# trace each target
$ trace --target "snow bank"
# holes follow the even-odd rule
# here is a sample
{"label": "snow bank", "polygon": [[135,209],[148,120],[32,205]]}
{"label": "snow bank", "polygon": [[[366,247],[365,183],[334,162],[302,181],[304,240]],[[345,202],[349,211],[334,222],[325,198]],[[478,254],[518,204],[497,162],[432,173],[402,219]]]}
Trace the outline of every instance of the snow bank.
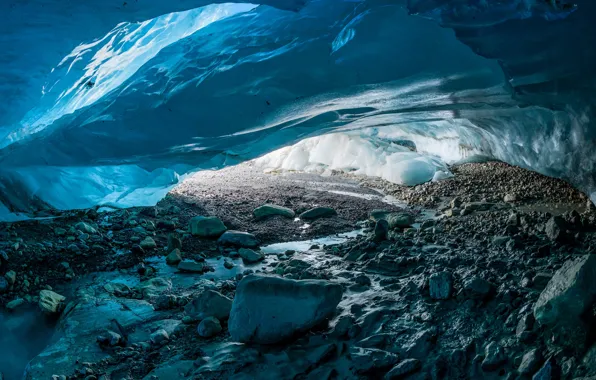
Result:
{"label": "snow bank", "polygon": [[323,172],[327,170],[336,170],[361,175],[379,177],[394,183],[407,186],[413,186],[430,181],[435,178],[439,180],[451,176],[445,164],[437,158],[412,151],[408,148],[395,144],[379,140],[369,139],[344,133],[336,133],[303,140],[295,145],[283,148],[256,159],[255,164],[267,170],[288,170],[314,172]]}

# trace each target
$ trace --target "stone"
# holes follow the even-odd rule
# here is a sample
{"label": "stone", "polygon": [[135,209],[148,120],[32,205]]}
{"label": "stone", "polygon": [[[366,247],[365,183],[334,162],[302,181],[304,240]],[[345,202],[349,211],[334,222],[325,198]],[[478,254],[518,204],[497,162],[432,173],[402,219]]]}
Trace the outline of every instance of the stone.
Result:
{"label": "stone", "polygon": [[193,260],[184,260],[180,262],[179,263],[177,269],[180,271],[184,272],[197,273],[203,273],[205,268],[203,263],[200,263]]}
{"label": "stone", "polygon": [[232,306],[232,300],[218,292],[213,290],[205,290],[185,306],[185,313],[194,320],[201,320],[210,317],[214,317],[220,320],[228,320]]}
{"label": "stone", "polygon": [[409,227],[415,223],[414,218],[411,214],[407,213],[391,213],[386,216],[387,221],[390,229],[400,228],[401,229]]}
{"label": "stone", "polygon": [[253,216],[257,219],[263,219],[268,217],[277,215],[282,216],[288,218],[295,218],[295,212],[288,208],[281,206],[270,204],[265,204],[253,210]]}
{"label": "stone", "polygon": [[506,357],[502,347],[496,342],[490,342],[485,348],[485,357],[481,364],[482,370],[490,372],[496,370],[507,361],[507,357]]}
{"label": "stone", "polygon": [[160,329],[151,334],[150,339],[151,343],[155,345],[159,345],[164,343],[168,341],[169,339],[169,335],[166,330],[162,329]]}
{"label": "stone", "polygon": [[389,224],[386,219],[381,219],[375,223],[374,231],[373,232],[373,236],[375,241],[380,241],[385,240],[387,239],[387,235],[389,231]]}
{"label": "stone", "polygon": [[245,343],[270,344],[281,342],[292,337],[298,333],[307,331],[331,318],[334,314],[343,294],[343,289],[341,285],[327,281],[317,280],[294,280],[282,278],[253,275],[242,278],[238,285],[233,303],[228,326],[231,336],[234,341]]}
{"label": "stone", "polygon": [[166,264],[174,266],[179,264],[182,260],[182,258],[180,250],[176,248],[166,257]]}
{"label": "stone", "polygon": [[218,243],[224,245],[228,245],[247,248],[254,248],[258,247],[259,243],[258,239],[252,234],[245,232],[230,230],[222,234],[218,240]]}
{"label": "stone", "polygon": [[201,237],[210,238],[216,238],[222,235],[227,229],[223,222],[217,217],[210,217],[198,216],[190,219],[190,230],[192,235]]}
{"label": "stone", "polygon": [[542,357],[538,349],[533,349],[523,355],[521,362],[518,368],[518,372],[522,375],[530,375],[536,372],[540,366]]}
{"label": "stone", "polygon": [[441,300],[445,300],[450,298],[453,288],[453,277],[451,273],[445,271],[431,275],[429,279],[429,285],[430,297],[434,299]]}
{"label": "stone", "polygon": [[224,261],[224,265],[223,263],[224,268],[229,269],[231,269],[235,267],[235,265],[231,259],[229,258],[225,258]]}
{"label": "stone", "polygon": [[18,298],[11,301],[6,304],[6,308],[11,311],[16,309],[25,304],[26,302],[25,300],[21,298]]}
{"label": "stone", "polygon": [[550,218],[546,224],[545,228],[545,232],[548,238],[552,241],[561,242],[565,240],[567,236],[566,237],[566,233],[565,220],[560,216],[555,216]]}
{"label": "stone", "polygon": [[466,293],[470,298],[479,299],[484,299],[488,297],[491,293],[493,288],[491,283],[485,280],[478,277],[473,277],[473,278],[466,280],[463,287]]}
{"label": "stone", "polygon": [[567,321],[574,324],[592,305],[596,297],[596,255],[585,255],[579,259],[566,261],[563,265],[554,275],[540,295],[534,306],[534,315],[537,321],[543,325],[553,325]]}
{"label": "stone", "polygon": [[315,207],[300,214],[300,219],[311,220],[312,220],[320,218],[331,217],[337,215],[337,213],[333,208],[327,207]]}
{"label": "stone", "polygon": [[536,372],[532,378],[532,380],[553,380],[556,378],[560,378],[555,373],[557,369],[555,366],[554,360],[551,358],[549,358],[540,369]]}
{"label": "stone", "polygon": [[521,339],[524,335],[524,334],[533,330],[535,319],[533,315],[534,314],[528,313],[521,317],[516,328],[516,336]]}
{"label": "stone", "polygon": [[218,319],[214,317],[207,317],[200,322],[197,328],[198,333],[200,337],[208,338],[212,337],[218,334],[222,331],[221,325]]}
{"label": "stone", "polygon": [[154,239],[150,237],[146,237],[143,241],[140,242],[140,247],[145,250],[155,249],[157,246],[157,245]]}
{"label": "stone", "polygon": [[6,293],[9,289],[10,286],[9,283],[5,277],[0,277],[0,294]]}
{"label": "stone", "polygon": [[517,201],[517,196],[514,194],[506,194],[504,197],[504,202],[508,203],[512,203]]}
{"label": "stone", "polygon": [[13,270],[6,272],[6,274],[4,276],[10,285],[14,285],[14,284],[17,280],[17,273],[14,271]]}
{"label": "stone", "polygon": [[90,234],[90,235],[97,234],[97,230],[95,228],[88,224],[84,222],[80,222],[75,225],[75,227],[76,229],[82,232]]}
{"label": "stone", "polygon": [[421,368],[421,364],[420,360],[416,359],[405,359],[391,369],[385,376],[385,380],[393,380],[402,379],[413,373],[417,371]]}
{"label": "stone", "polygon": [[50,290],[41,290],[39,294],[39,305],[42,311],[49,314],[59,314],[64,310],[66,297],[63,296]]}
{"label": "stone", "polygon": [[165,252],[171,252],[175,249],[182,249],[182,242],[179,237],[173,234],[169,234],[168,236],[168,240],[167,251]]}
{"label": "stone", "polygon": [[255,263],[264,259],[266,257],[263,253],[255,251],[251,249],[241,248],[238,251],[239,255],[243,260],[246,263]]}

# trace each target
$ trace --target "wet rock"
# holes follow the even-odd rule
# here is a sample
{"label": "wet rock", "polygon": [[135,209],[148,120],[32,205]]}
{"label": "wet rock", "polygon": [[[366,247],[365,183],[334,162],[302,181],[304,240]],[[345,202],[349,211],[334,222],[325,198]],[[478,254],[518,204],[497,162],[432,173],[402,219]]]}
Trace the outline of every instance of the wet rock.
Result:
{"label": "wet rock", "polygon": [[192,235],[201,237],[210,238],[216,238],[223,234],[227,229],[221,220],[215,217],[210,217],[198,216],[190,219],[190,230]]}
{"label": "wet rock", "polygon": [[56,314],[60,313],[64,310],[66,297],[63,296],[50,290],[41,290],[39,294],[39,305],[41,309],[44,313],[51,314]]}
{"label": "wet rock", "polygon": [[485,357],[481,364],[482,370],[490,372],[496,370],[508,360],[502,348],[499,344],[495,342],[490,342],[485,348]]}
{"label": "wet rock", "polygon": [[113,347],[121,345],[125,342],[121,335],[113,331],[106,331],[106,333],[97,337],[97,341],[100,345]]}
{"label": "wet rock", "polygon": [[228,245],[247,248],[253,248],[258,247],[259,243],[258,239],[252,234],[245,232],[231,230],[226,232],[218,239],[218,243],[224,245]]}
{"label": "wet rock", "polygon": [[228,327],[233,340],[246,343],[271,344],[277,343],[292,337],[297,333],[306,331],[324,322],[332,317],[343,294],[342,286],[327,281],[315,280],[304,280],[300,281],[280,278],[253,275],[243,278],[237,288],[230,316]]}
{"label": "wet rock", "polygon": [[208,338],[212,337],[218,334],[222,331],[221,325],[218,319],[214,317],[207,317],[200,322],[197,328],[198,333],[200,337]]}
{"label": "wet rock", "polygon": [[350,359],[351,357],[353,367],[357,373],[364,374],[375,371],[385,370],[390,368],[396,364],[399,360],[398,356],[392,353],[383,350],[367,348],[350,347]]}
{"label": "wet rock", "polygon": [[218,292],[213,290],[204,290],[199,296],[195,298],[185,306],[185,311],[188,316],[195,320],[201,320],[210,317],[214,317],[220,320],[225,320],[229,317],[232,306],[232,300]]}
{"label": "wet rock", "polygon": [[176,249],[182,249],[182,241],[177,236],[173,234],[169,234],[168,236],[168,240],[167,251],[165,252],[171,252]]}
{"label": "wet rock", "polygon": [[533,349],[523,355],[521,362],[518,369],[518,372],[523,375],[530,375],[536,372],[540,366],[542,359],[542,357],[538,349]]}
{"label": "wet rock", "polygon": [[540,291],[544,290],[553,276],[551,274],[547,273],[537,273],[532,279],[532,287],[537,290],[541,290]]}
{"label": "wet rock", "polygon": [[255,251],[251,249],[241,248],[238,251],[239,255],[243,260],[246,263],[255,263],[260,261],[264,259],[265,255],[263,253]]}
{"label": "wet rock", "polygon": [[477,299],[485,299],[492,293],[493,287],[491,283],[481,278],[477,277],[472,277],[474,278],[469,279],[464,282],[464,289],[466,293],[470,298]]}
{"label": "wet rock", "polygon": [[231,259],[229,258],[225,258],[224,261],[224,265],[223,263],[224,268],[229,269],[231,269],[235,267],[235,265]]}
{"label": "wet rock", "polygon": [[403,345],[402,349],[408,356],[412,358],[416,358],[422,360],[427,357],[429,353],[432,349],[436,340],[436,334],[431,330],[422,330],[413,335],[406,344]]}
{"label": "wet rock", "polygon": [[158,246],[157,245],[154,239],[150,237],[146,237],[143,241],[141,241],[139,245],[144,250],[149,250],[154,249]]}
{"label": "wet rock", "polygon": [[559,378],[559,370],[557,367],[553,358],[549,358],[540,369],[536,372],[532,378],[532,380],[553,380]]}
{"label": "wet rock", "polygon": [[567,321],[574,324],[592,305],[596,297],[596,255],[586,255],[578,259],[567,261],[555,274],[540,295],[534,307],[534,316],[539,323],[545,325],[553,325],[563,323]]}
{"label": "wet rock", "polygon": [[516,336],[522,341],[527,341],[532,330],[534,326],[535,319],[532,313],[527,313],[521,317],[517,325],[516,330]]}
{"label": "wet rock", "polygon": [[180,262],[179,263],[177,269],[180,271],[184,272],[197,273],[203,273],[205,270],[204,264],[193,260],[184,260]]}
{"label": "wet rock", "polygon": [[270,204],[266,204],[257,208],[253,212],[253,216],[257,219],[263,219],[268,217],[277,215],[282,216],[288,218],[295,218],[295,212],[288,208],[276,205]]}
{"label": "wet rock", "polygon": [[567,236],[566,235],[566,231],[565,220],[560,216],[555,216],[550,218],[546,224],[545,228],[545,232],[548,238],[553,241],[560,242],[565,240]]}
{"label": "wet rock", "polygon": [[453,287],[453,277],[451,273],[446,271],[432,274],[429,279],[429,289],[431,298],[441,300],[449,299],[451,295]]}
{"label": "wet rock", "polygon": [[331,217],[337,215],[337,213],[333,208],[327,207],[316,207],[311,209],[300,214],[300,219],[308,220],[312,220],[320,218]]}
{"label": "wet rock", "polygon": [[179,264],[182,260],[182,257],[179,249],[174,249],[166,258],[166,264],[174,266]]}
{"label": "wet rock", "polygon": [[417,371],[421,368],[421,362],[416,359],[407,359],[402,361],[391,369],[385,376],[385,380],[395,380],[402,379],[413,373]]}

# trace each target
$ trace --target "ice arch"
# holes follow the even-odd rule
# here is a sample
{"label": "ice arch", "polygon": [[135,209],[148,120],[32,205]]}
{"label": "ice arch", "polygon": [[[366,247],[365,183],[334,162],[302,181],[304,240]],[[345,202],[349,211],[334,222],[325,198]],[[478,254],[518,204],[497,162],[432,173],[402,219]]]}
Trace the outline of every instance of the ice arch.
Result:
{"label": "ice arch", "polygon": [[[172,29],[181,32],[175,38],[151,37],[151,27],[135,36],[161,46],[142,57],[125,46],[133,38],[121,30],[141,30],[149,25],[114,25],[122,21],[140,21],[163,13],[207,4],[200,1],[163,2],[147,1],[136,12],[92,3],[75,7],[81,18],[64,19],[58,0],[36,0],[26,4],[44,4],[52,10],[40,17],[46,24],[25,21],[33,9],[16,8],[0,40],[0,45],[19,59],[0,61],[1,73],[9,78],[0,90],[3,95],[14,94],[0,124],[5,137],[0,152],[0,201],[11,211],[27,211],[45,204],[65,209],[109,203],[123,206],[154,203],[185,173],[198,168],[219,167],[255,157],[308,136],[343,130],[361,130],[390,138],[395,128],[431,141],[446,131],[455,135],[457,143],[503,160],[567,179],[588,192],[594,191],[593,100],[595,56],[592,46],[596,37],[591,19],[596,5],[585,0],[575,5],[538,0],[508,0],[492,4],[482,1],[453,2],[444,0],[270,1],[268,6],[213,4],[211,9],[227,10],[221,16],[189,33],[184,33],[186,16],[177,15]],[[88,68],[96,54],[77,54],[82,51],[97,52],[114,43],[114,29],[119,35],[116,61],[130,68],[127,75],[107,75],[107,82],[92,82]],[[64,23],[55,33],[79,32],[57,46],[42,33],[48,24],[55,26]],[[47,89],[43,97],[32,95],[30,87],[41,83],[61,83]],[[73,55],[75,41],[88,44]],[[23,52],[26,40],[32,41],[29,57]],[[95,66],[95,74],[105,68],[106,60]],[[206,7],[190,13],[206,15]],[[66,62],[77,70],[64,72]]]}

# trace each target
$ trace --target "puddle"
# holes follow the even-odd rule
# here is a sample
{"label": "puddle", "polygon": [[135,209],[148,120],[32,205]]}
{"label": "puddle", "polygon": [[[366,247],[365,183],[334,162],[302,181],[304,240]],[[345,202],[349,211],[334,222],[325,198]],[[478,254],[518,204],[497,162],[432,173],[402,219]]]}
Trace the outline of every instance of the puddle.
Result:
{"label": "puddle", "polygon": [[343,243],[350,239],[365,234],[363,229],[353,231],[325,237],[321,238],[301,241],[296,241],[273,244],[261,247],[261,251],[266,254],[283,253],[288,250],[292,250],[300,252],[309,250],[312,245],[317,245],[321,246],[326,245],[335,245]]}
{"label": "puddle", "polygon": [[328,190],[327,192],[336,194],[341,195],[350,196],[367,200],[381,200],[381,196],[374,194],[367,194],[351,192],[346,191],[332,190]]}
{"label": "puddle", "polygon": [[47,345],[50,341],[54,330],[52,324],[48,323],[43,314],[35,307],[21,310],[14,312],[0,312],[0,374],[4,375],[3,379],[8,380],[15,380],[23,378],[24,371],[27,366],[28,362],[41,352]]}

